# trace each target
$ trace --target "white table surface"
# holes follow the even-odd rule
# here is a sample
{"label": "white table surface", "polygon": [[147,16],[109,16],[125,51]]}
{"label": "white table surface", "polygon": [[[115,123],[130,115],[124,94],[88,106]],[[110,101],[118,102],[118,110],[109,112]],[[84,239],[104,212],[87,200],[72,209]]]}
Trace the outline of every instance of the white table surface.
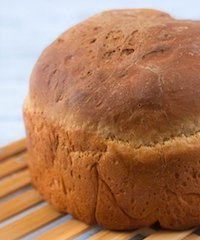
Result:
{"label": "white table surface", "polygon": [[0,0],[0,146],[25,136],[21,111],[23,99],[27,92],[29,75],[34,64],[42,50],[55,38],[66,29],[76,23],[100,11],[115,8],[152,8],[164,10],[179,18],[185,18],[200,19],[200,0],[165,0],[161,1],[155,0],[101,0],[97,1],[93,0],[28,0]]}

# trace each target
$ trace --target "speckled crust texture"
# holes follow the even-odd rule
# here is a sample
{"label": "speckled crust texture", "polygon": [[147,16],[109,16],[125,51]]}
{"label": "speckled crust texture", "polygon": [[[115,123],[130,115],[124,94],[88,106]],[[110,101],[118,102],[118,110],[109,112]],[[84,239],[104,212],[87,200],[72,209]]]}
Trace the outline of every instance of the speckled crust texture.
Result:
{"label": "speckled crust texture", "polygon": [[172,229],[186,229],[200,224],[200,82],[200,21],[176,20],[163,12],[137,9],[139,10],[118,10],[101,13],[79,24],[65,32],[44,51],[37,62],[31,75],[29,93],[24,104],[24,117],[26,128],[30,170],[33,183],[46,200],[60,211],[67,212],[89,224],[97,223],[109,229],[130,229],[150,225],[158,221],[162,227]]}
{"label": "speckled crust texture", "polygon": [[29,152],[29,164],[33,183],[47,201],[60,211],[69,213],[81,220],[89,224],[97,223],[109,229],[129,229],[147,226],[159,221],[162,227],[172,229],[185,229],[199,225],[200,221],[200,147],[199,143],[200,139],[200,134],[188,137],[179,137],[166,142],[162,145],[158,144],[152,147],[142,147],[138,149],[133,149],[127,142],[122,142],[100,138],[92,133],[82,132],[81,129],[73,131],[64,129],[47,117],[27,110],[23,112],[26,122],[27,136]]}

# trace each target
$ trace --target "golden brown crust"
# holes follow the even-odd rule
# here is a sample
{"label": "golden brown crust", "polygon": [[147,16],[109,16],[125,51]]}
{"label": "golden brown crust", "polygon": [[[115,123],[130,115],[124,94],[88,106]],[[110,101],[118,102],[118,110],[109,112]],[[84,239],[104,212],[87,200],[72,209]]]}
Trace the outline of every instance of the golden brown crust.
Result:
{"label": "golden brown crust", "polygon": [[67,212],[89,224],[97,223],[107,228],[114,229],[128,229],[146,226],[150,225],[157,221],[165,228],[174,229],[185,229],[199,225],[200,221],[200,160],[199,156],[200,150],[200,133],[190,137],[180,137],[152,147],[142,147],[138,149],[134,149],[129,145],[118,141],[103,139],[96,135],[78,131],[66,131],[55,122],[45,116],[29,110],[25,108],[24,115],[26,124],[28,147],[30,156],[29,163],[33,183],[41,193],[45,199],[60,211]]}
{"label": "golden brown crust", "polygon": [[24,114],[30,158],[29,164],[34,184],[46,199],[61,211],[67,212],[88,223],[98,223],[110,229],[127,229],[150,225],[158,220],[164,228],[183,229],[200,225],[200,126],[199,122],[200,110],[200,21],[182,21],[173,19],[168,15],[157,10],[140,10],[118,10],[101,13],[81,23],[64,33],[42,53],[31,75],[29,95],[25,101]]}
{"label": "golden brown crust", "polygon": [[32,103],[38,107],[52,112],[60,119],[70,119],[83,128],[89,128],[105,137],[109,137],[129,141],[136,147],[143,145],[151,145],[182,134],[188,135],[199,130],[200,102],[200,25],[199,21],[186,21],[174,20],[167,15],[158,11],[130,10],[119,10],[99,14],[72,28],[59,37],[52,45],[45,50],[39,59],[33,71],[30,82],[30,98]]}

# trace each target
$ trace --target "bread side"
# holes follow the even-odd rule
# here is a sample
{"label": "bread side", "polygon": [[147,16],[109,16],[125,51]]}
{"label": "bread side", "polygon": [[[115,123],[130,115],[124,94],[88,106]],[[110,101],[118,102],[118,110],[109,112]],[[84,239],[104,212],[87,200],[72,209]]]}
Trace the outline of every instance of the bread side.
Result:
{"label": "bread side", "polygon": [[65,129],[50,117],[42,115],[41,113],[37,114],[30,109],[25,109],[24,116],[26,125],[29,155],[29,164],[33,183],[43,196],[49,202],[60,211],[69,213],[81,220],[89,224],[97,223],[109,229],[131,229],[150,225],[159,220],[162,227],[172,229],[185,229],[199,225],[200,219],[200,162],[199,158],[200,148],[200,134],[188,137],[180,137],[170,141],[166,141],[165,144],[158,144],[152,147],[142,147],[138,149],[132,148],[128,143],[106,140],[92,133],[84,132],[80,129],[75,131],[69,129]]}

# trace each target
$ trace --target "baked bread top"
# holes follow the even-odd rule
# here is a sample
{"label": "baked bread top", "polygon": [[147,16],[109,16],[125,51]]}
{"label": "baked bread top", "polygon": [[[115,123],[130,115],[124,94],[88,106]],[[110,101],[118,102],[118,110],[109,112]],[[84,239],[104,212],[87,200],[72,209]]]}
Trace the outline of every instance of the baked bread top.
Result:
{"label": "baked bread top", "polygon": [[80,129],[90,132],[94,132],[107,139],[111,139],[131,144],[135,149],[144,146],[152,146],[158,143],[162,144],[166,141],[182,136],[186,137],[197,134],[200,128],[200,21],[190,21],[176,20],[165,13],[153,10],[136,9],[138,10],[116,10],[104,12],[88,19],[65,32],[47,48],[43,52],[35,66],[30,79],[30,85],[29,96],[25,102],[39,112],[45,112],[67,129]]}

